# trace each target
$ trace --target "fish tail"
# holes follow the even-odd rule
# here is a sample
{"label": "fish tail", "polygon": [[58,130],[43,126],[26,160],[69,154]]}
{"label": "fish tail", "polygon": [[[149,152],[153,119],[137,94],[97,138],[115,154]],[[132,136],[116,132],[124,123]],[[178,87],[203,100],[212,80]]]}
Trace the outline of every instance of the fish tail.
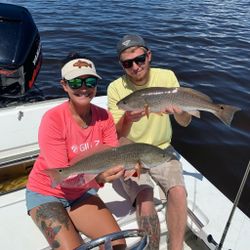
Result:
{"label": "fish tail", "polygon": [[63,177],[62,173],[60,169],[47,169],[43,171],[50,177],[52,182],[51,184],[52,188],[55,188],[58,184],[62,182],[64,178]]}
{"label": "fish tail", "polygon": [[219,105],[219,110],[214,113],[223,123],[229,126],[231,126],[231,123],[233,119],[235,112],[242,110],[240,108],[228,105],[220,104]]}

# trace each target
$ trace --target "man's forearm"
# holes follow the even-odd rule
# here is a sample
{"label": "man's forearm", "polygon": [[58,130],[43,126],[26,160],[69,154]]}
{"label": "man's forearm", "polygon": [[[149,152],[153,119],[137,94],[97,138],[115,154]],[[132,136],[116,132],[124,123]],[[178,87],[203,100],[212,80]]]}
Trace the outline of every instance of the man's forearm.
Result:
{"label": "man's forearm", "polygon": [[129,120],[127,116],[126,115],[126,111],[123,116],[120,119],[116,125],[117,135],[118,133],[118,138],[125,137],[129,134],[131,127],[133,123],[133,121]]}

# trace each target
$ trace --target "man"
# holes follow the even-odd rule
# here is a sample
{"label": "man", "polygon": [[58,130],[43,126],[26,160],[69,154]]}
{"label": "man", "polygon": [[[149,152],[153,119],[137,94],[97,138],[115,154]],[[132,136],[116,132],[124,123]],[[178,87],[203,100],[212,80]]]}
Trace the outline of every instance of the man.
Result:
{"label": "man", "polygon": [[[149,117],[146,116],[144,110],[130,111],[125,112],[118,109],[116,103],[120,100],[134,91],[144,88],[153,87],[178,87],[179,84],[174,73],[169,70],[150,67],[152,55],[143,38],[137,35],[126,35],[117,43],[117,50],[119,61],[125,73],[124,75],[111,83],[108,88],[108,106],[115,120],[117,132],[119,137],[126,137],[135,142],[142,142],[152,144],[170,151],[174,152],[172,146],[170,146],[172,131],[169,115],[162,115],[150,113]],[[187,217],[186,192],[183,177],[181,164],[174,155],[172,160],[154,168],[150,171],[150,175],[162,189],[166,196],[167,200],[166,220],[169,233],[168,245],[168,249],[173,250],[182,250]],[[140,179],[131,177],[127,181],[121,180],[122,183],[132,202],[136,203],[136,211],[139,227],[147,231],[150,236],[150,244],[149,249],[159,249],[160,231],[160,226],[159,221],[153,200],[153,185],[148,174],[146,173],[140,176]],[[164,111],[168,113],[175,113],[176,117],[185,117],[185,113],[175,107]]]}

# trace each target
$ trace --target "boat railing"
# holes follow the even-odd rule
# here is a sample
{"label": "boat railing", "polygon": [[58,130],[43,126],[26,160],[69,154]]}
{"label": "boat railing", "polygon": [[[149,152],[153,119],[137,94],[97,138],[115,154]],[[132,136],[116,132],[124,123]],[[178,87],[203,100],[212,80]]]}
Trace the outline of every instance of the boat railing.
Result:
{"label": "boat railing", "polygon": [[112,250],[112,241],[124,238],[135,237],[140,237],[141,239],[135,244],[128,249],[133,250],[143,250],[147,248],[149,240],[149,238],[145,231],[137,229],[128,229],[130,230],[125,230],[106,235],[90,241],[86,243],[75,249],[76,250],[87,250],[92,249],[103,244],[104,244],[104,249],[107,250]]}

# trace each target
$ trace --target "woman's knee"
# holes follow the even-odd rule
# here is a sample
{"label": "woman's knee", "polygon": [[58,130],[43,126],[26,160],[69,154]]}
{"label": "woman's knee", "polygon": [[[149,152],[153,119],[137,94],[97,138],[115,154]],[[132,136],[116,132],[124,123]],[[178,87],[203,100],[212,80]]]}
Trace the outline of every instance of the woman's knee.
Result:
{"label": "woman's knee", "polygon": [[49,244],[52,248],[61,249],[73,249],[79,246],[82,241],[80,236],[78,232],[76,231],[74,226],[71,221],[67,212],[60,202],[51,202],[50,203],[46,203],[34,208],[30,212],[30,214],[35,223],[39,228],[42,232]]}

